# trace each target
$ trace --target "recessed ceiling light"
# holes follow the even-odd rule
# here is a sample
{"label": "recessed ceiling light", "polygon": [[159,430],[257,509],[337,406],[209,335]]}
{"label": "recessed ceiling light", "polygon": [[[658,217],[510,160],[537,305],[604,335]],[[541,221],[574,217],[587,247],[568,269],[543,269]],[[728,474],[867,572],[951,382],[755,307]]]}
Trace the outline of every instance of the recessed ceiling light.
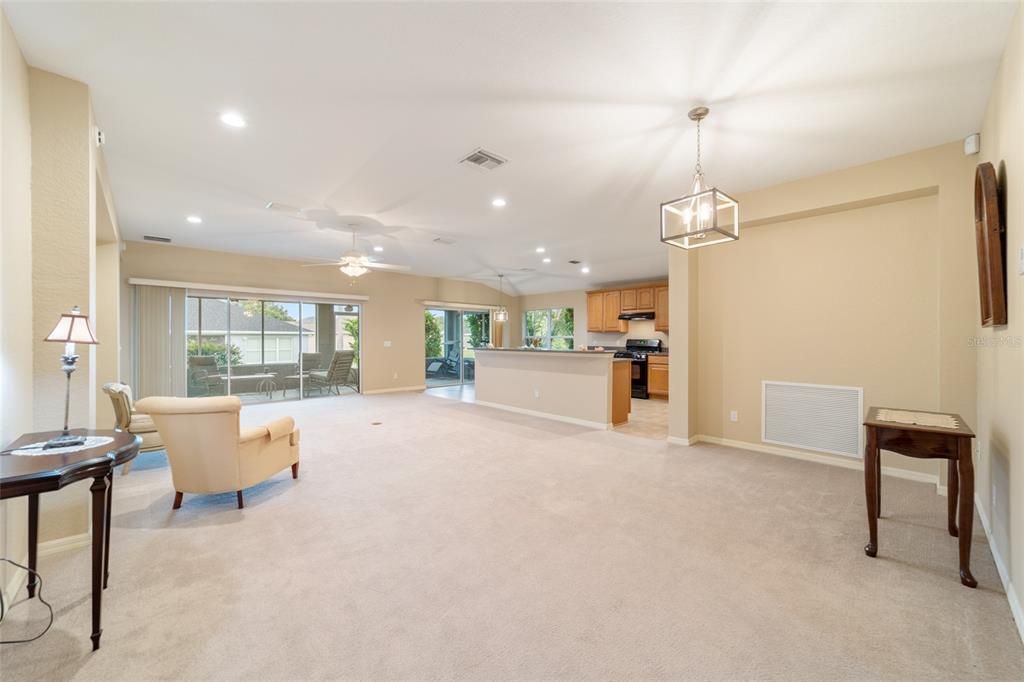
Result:
{"label": "recessed ceiling light", "polygon": [[590,268],[586,266],[585,266],[581,268],[581,273],[585,274],[589,274],[590,272]]}
{"label": "recessed ceiling light", "polygon": [[239,113],[235,111],[226,111],[221,114],[220,119],[222,123],[230,127],[237,128],[245,128],[247,125],[245,118]]}
{"label": "recessed ceiling light", "polygon": [[492,206],[497,208],[501,208],[507,205],[506,199],[499,197],[492,200]]}
{"label": "recessed ceiling light", "polygon": [[189,215],[186,219],[188,223],[195,224],[202,224],[202,218],[196,215]]}
{"label": "recessed ceiling light", "polygon": [[384,251],[384,247],[378,245],[373,247],[373,251],[374,251],[379,253]]}
{"label": "recessed ceiling light", "polygon": [[546,257],[542,259],[542,262],[546,264],[551,263],[551,259],[550,257]]}
{"label": "recessed ceiling light", "polygon": [[536,253],[545,253],[546,250],[545,247],[541,246],[542,247],[538,247],[535,249]]}

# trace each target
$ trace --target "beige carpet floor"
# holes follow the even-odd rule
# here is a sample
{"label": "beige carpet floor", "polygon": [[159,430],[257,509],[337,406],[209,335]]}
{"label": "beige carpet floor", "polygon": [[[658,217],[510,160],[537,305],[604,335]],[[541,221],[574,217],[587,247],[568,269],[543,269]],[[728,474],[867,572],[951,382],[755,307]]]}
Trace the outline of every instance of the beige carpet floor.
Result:
{"label": "beige carpet floor", "polygon": [[[144,455],[129,476],[116,478],[111,585],[105,593],[103,647],[89,651],[89,555],[84,548],[42,559],[45,593],[58,611],[54,629],[36,643],[1,647],[3,680],[462,679],[1023,679],[1024,653],[980,526],[976,528],[973,567],[981,587],[967,590],[958,582],[956,542],[945,533],[945,500],[924,484],[886,478],[878,560],[863,556],[866,529],[861,476],[855,471],[718,447],[681,447],[611,432],[600,432],[420,394],[331,398],[244,408],[246,423],[291,412],[303,428],[302,472],[297,482],[285,472],[246,493],[247,509],[236,510],[234,494],[185,498],[183,509],[172,513],[169,474],[162,454]],[[46,615],[38,602],[21,603],[1,630],[6,639],[36,631]]]}

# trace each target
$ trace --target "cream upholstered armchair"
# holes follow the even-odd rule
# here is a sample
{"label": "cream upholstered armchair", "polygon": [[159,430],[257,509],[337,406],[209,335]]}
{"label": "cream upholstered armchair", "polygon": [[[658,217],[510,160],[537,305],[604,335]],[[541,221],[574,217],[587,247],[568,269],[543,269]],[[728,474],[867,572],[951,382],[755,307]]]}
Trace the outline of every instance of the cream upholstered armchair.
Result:
{"label": "cream upholstered armchair", "polygon": [[137,407],[150,415],[164,438],[176,494],[172,508],[179,509],[184,492],[206,494],[236,491],[239,509],[243,508],[243,489],[256,484],[290,466],[293,478],[297,478],[299,466],[299,432],[291,417],[282,417],[262,426],[241,428],[239,418],[242,402],[235,396],[193,398],[149,397],[138,401]]}
{"label": "cream upholstered armchair", "polygon": [[[153,420],[147,415],[136,411],[134,407],[131,388],[126,383],[106,383],[102,388],[104,392],[110,397],[115,415],[115,430],[129,432],[142,438],[141,452],[155,451],[164,449],[163,441]],[[132,462],[130,461],[122,466],[122,475],[127,474]]]}

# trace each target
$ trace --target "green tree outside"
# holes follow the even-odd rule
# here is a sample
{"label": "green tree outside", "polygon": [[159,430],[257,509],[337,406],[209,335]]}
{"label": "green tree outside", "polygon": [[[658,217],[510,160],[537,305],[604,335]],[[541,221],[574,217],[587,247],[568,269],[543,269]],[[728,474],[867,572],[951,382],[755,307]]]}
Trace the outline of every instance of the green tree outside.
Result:
{"label": "green tree outside", "polygon": [[245,300],[239,302],[245,314],[251,317],[257,317],[261,314],[269,318],[296,323],[297,321],[288,312],[284,307],[279,304],[271,302],[262,302],[258,300]]}
{"label": "green tree outside", "polygon": [[359,317],[351,317],[344,320],[343,325],[344,332],[352,338],[351,348],[355,354],[353,362],[353,366],[358,366],[359,352]]}
{"label": "green tree outside", "polygon": [[[204,341],[200,343],[195,339],[189,339],[187,343],[187,356],[214,356],[219,367],[227,366],[228,362],[228,348],[225,344],[211,341]],[[230,348],[231,365],[236,366],[242,364],[242,353],[240,348],[232,344]]]}
{"label": "green tree outside", "polygon": [[442,354],[443,332],[443,327],[440,319],[434,316],[428,311],[424,311],[425,331],[425,357],[440,357]]}

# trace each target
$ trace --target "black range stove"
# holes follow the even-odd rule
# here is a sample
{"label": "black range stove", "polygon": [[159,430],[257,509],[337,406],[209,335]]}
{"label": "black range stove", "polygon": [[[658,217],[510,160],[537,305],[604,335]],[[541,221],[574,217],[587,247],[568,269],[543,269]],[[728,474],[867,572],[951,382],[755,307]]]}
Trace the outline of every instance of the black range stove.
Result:
{"label": "black range stove", "polygon": [[631,397],[649,399],[648,386],[648,373],[647,369],[648,359],[648,354],[654,352],[662,352],[662,341],[657,339],[627,339],[625,350],[615,351],[614,358],[632,358],[631,377]]}

